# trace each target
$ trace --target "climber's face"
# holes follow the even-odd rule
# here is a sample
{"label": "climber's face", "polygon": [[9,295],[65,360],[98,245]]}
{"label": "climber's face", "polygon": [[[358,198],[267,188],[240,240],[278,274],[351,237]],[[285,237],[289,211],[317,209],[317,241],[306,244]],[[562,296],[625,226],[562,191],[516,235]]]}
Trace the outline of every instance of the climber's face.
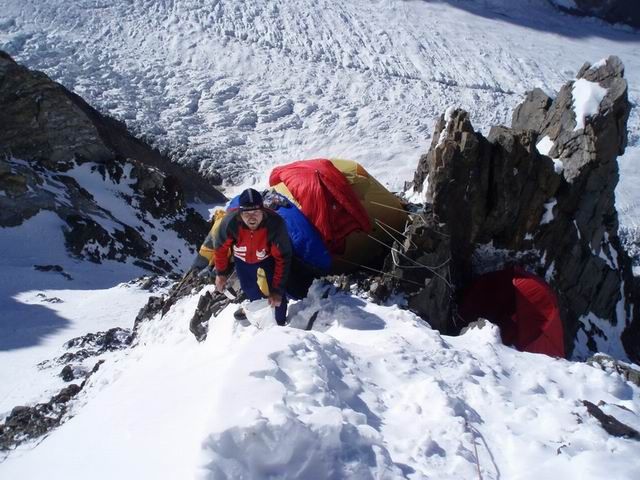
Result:
{"label": "climber's face", "polygon": [[243,221],[247,227],[251,230],[256,230],[262,222],[264,218],[264,212],[260,209],[254,210],[242,211],[240,215]]}

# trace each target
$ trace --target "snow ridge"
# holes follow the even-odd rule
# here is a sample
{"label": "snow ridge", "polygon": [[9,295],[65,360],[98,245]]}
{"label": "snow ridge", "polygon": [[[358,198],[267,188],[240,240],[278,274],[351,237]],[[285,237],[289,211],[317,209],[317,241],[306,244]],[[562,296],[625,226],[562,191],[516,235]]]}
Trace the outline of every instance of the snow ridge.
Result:
{"label": "snow ridge", "polygon": [[[291,306],[291,326],[260,329],[234,321],[232,304],[211,321],[208,339],[200,345],[187,330],[188,320],[197,305],[199,294],[181,300],[163,317],[143,324],[136,349],[115,352],[90,379],[74,406],[74,416],[34,449],[23,449],[0,464],[0,473],[8,478],[37,478],[45,464],[65,467],[48,473],[48,478],[83,478],[89,470],[95,479],[138,476],[203,479],[276,477],[287,479],[320,478],[475,478],[479,467],[483,479],[559,477],[571,474],[594,480],[611,471],[616,479],[633,479],[640,470],[640,445],[635,441],[611,437],[587,414],[582,399],[599,404],[634,428],[640,427],[640,389],[620,377],[584,364],[515,351],[502,345],[496,327],[476,328],[459,337],[442,337],[409,312],[394,306],[375,305],[356,295],[336,292],[332,287],[316,281],[308,298]],[[319,312],[313,331],[302,331],[311,312]]]}

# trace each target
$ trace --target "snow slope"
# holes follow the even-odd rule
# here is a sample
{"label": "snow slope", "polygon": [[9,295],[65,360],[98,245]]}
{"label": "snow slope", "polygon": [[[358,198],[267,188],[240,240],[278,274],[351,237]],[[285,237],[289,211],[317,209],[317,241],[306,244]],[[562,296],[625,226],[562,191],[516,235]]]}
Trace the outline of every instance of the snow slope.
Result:
{"label": "snow slope", "polygon": [[[41,212],[18,228],[0,228],[0,346],[0,417],[4,418],[14,406],[37,402],[57,392],[65,383],[55,375],[59,372],[44,372],[35,366],[64,352],[62,344],[72,338],[93,331],[104,331],[116,326],[132,328],[132,309],[141,308],[146,302],[149,292],[122,283],[144,274],[144,270],[129,264],[107,261],[100,265],[71,259],[66,251],[59,217],[51,212]],[[35,270],[35,266],[59,265],[61,272]]]}
{"label": "snow slope", "polygon": [[[156,318],[143,328],[139,347],[115,354],[93,377],[74,405],[75,416],[36,446],[21,447],[0,465],[2,478],[40,478],[45,467],[48,480],[83,478],[101,479],[124,478],[185,479],[261,478],[306,479],[432,478],[445,479],[476,478],[479,467],[483,479],[600,478],[635,479],[640,473],[640,442],[610,437],[587,413],[581,401],[606,402],[609,411],[640,428],[640,390],[619,377],[583,364],[517,352],[501,345],[496,328],[475,329],[458,338],[441,337],[413,315],[394,306],[377,306],[351,294],[335,293],[327,299],[320,298],[327,287],[317,282],[308,298],[292,307],[292,326],[262,330],[233,321],[233,304],[212,321],[209,339],[199,345],[187,329],[188,319],[197,305],[198,295],[180,302],[162,319]],[[315,310],[321,311],[312,332],[300,331]]]}

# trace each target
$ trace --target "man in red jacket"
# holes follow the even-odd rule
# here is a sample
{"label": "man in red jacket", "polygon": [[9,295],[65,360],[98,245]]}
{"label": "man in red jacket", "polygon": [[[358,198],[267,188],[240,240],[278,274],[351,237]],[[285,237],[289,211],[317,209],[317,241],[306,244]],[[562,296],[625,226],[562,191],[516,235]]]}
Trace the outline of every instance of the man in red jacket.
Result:
{"label": "man in red jacket", "polygon": [[264,208],[262,196],[255,190],[250,188],[243,191],[239,199],[239,208],[227,213],[223,219],[213,240],[215,268],[216,274],[215,284],[218,291],[222,292],[225,288],[230,270],[230,251],[233,255],[235,267],[241,286],[246,296],[251,300],[257,300],[265,297],[258,286],[257,279],[258,268],[262,268],[265,272],[269,287],[268,300],[270,305],[275,308],[275,319],[279,325],[284,325],[286,320],[287,302],[285,288],[291,264],[292,249],[285,222],[274,210]]}

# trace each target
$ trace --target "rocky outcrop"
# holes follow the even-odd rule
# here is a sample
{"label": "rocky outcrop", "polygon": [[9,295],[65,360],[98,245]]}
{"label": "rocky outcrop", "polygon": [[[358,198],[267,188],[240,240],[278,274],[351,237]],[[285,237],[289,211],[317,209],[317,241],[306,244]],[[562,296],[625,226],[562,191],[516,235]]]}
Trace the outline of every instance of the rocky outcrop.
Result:
{"label": "rocky outcrop", "polygon": [[4,53],[0,51],[0,227],[14,227],[42,212],[53,212],[62,220],[67,249],[72,255],[94,262],[133,259],[139,266],[158,272],[169,272],[177,263],[176,252],[160,251],[154,245],[160,235],[177,235],[194,248],[208,232],[207,222],[186,203],[193,202],[220,203],[226,199],[213,186],[195,173],[173,164],[158,152],[128,133],[125,125],[96,111],[79,97],[39,72],[33,72],[19,65]]}
{"label": "rocky outcrop", "polygon": [[91,375],[97,371],[104,360],[99,360],[80,384],[70,384],[53,396],[45,403],[39,403],[32,406],[15,406],[2,424],[0,422],[0,452],[4,453],[14,449],[20,445],[41,438],[66,421],[69,417],[70,403],[82,391]]}
{"label": "rocky outcrop", "polygon": [[[564,86],[554,100],[539,90],[531,91],[514,113],[512,127],[493,127],[486,139],[474,130],[465,111],[450,110],[439,120],[430,150],[420,160],[413,185],[414,191],[424,191],[428,207],[425,213],[414,215],[403,250],[405,267],[414,264],[422,268],[395,268],[394,275],[426,286],[413,288],[409,305],[440,329],[451,334],[458,330],[455,297],[475,276],[513,264],[519,264],[546,279],[558,295],[565,332],[565,350],[585,359],[591,351],[621,352],[620,336],[630,358],[640,359],[636,296],[630,261],[619,240],[614,190],[618,180],[617,155],[623,153],[626,143],[626,123],[630,109],[622,63],[614,56],[596,66],[586,65],[578,72],[577,80]],[[582,109],[587,99],[593,106],[594,99],[600,100],[597,112]]]}
{"label": "rocky outcrop", "polygon": [[[162,297],[150,296],[146,305],[142,307],[135,318],[132,341],[136,342],[141,326],[145,323],[151,321],[158,316],[162,317],[181,299],[202,290],[205,286],[213,283],[214,278],[203,274],[203,270],[192,269],[183,277],[181,281],[172,286],[167,295]],[[199,342],[207,338],[208,322],[212,316],[216,316],[221,310],[231,303],[238,303],[246,299],[243,293],[236,293],[241,291],[239,281],[236,275],[231,275],[228,281],[227,288],[235,293],[236,298],[232,300],[220,292],[206,292],[201,295],[195,312],[189,324],[190,330]]]}
{"label": "rocky outcrop", "polygon": [[[607,414],[598,406],[584,399],[582,402],[586,408],[588,413],[598,420],[602,427],[609,435],[631,439],[640,441],[640,432],[629,426],[621,422],[613,416]],[[604,402],[599,402],[603,405],[607,404]]]}
{"label": "rocky outcrop", "polygon": [[598,17],[610,23],[620,23],[629,25],[640,29],[640,3],[627,0],[573,0],[572,4],[556,0],[552,0],[552,3],[562,10],[572,14]]}

